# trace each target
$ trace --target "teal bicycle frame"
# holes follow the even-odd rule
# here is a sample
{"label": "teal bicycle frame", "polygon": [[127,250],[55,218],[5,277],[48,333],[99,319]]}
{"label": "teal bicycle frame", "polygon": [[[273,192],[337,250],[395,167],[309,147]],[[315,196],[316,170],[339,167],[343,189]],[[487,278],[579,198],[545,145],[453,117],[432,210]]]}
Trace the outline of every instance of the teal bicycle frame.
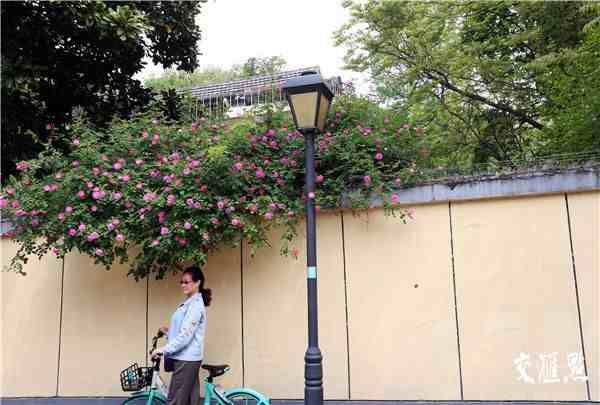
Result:
{"label": "teal bicycle frame", "polygon": [[[270,399],[256,391],[249,388],[236,388],[228,390],[223,390],[221,386],[212,382],[212,377],[209,376],[204,379],[205,394],[204,401],[204,405],[210,405],[212,399],[216,399],[220,405],[230,405],[236,402],[231,400],[237,397],[251,397],[256,400],[258,404],[265,405],[270,405]],[[227,367],[225,371],[230,370]]]}

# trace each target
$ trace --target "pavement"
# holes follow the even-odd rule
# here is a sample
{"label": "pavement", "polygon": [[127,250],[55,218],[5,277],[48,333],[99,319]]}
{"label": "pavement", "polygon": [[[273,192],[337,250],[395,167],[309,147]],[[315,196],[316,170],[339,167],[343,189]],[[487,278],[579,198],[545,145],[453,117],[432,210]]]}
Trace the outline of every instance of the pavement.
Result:
{"label": "pavement", "polygon": [[[393,400],[379,401],[375,400],[371,401],[355,400],[326,400],[323,405],[581,405],[600,404],[598,401],[490,401],[447,401],[441,400],[437,401],[433,400],[428,401],[416,400]],[[127,397],[52,397],[48,398],[0,398],[1,405],[117,405],[122,403]],[[271,400],[271,405],[304,405],[304,400]]]}

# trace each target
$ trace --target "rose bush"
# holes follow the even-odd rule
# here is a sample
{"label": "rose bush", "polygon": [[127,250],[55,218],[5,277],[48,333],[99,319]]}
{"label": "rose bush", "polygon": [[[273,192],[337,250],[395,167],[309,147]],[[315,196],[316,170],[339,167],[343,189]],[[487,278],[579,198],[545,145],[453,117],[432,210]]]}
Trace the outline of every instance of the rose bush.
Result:
{"label": "rose bush", "polygon": [[[428,154],[423,152],[423,129],[411,126],[406,117],[392,114],[367,100],[349,94],[337,98],[330,113],[327,130],[316,138],[316,194],[304,194],[304,139],[294,128],[289,115],[282,112],[271,113],[265,123],[248,120],[218,123],[200,122],[168,122],[155,109],[127,121],[115,120],[106,132],[98,132],[82,120],[75,121],[65,139],[74,139],[69,155],[64,155],[50,145],[36,159],[17,163],[20,178],[11,178],[0,197],[3,216],[10,218],[14,226],[13,237],[20,247],[8,268],[20,272],[30,254],[41,256],[51,250],[58,258],[75,249],[94,258],[95,262],[109,267],[114,261],[127,262],[135,250],[129,272],[137,279],[154,272],[160,277],[184,260],[204,264],[208,254],[222,244],[235,245],[245,238],[254,251],[267,242],[267,231],[274,226],[285,226],[284,242],[291,240],[304,211],[305,198],[315,198],[317,210],[341,207],[356,209],[367,208],[375,196],[380,198],[386,211],[406,220],[407,212],[394,206],[399,197],[393,192],[414,179],[416,166],[427,163]],[[283,243],[282,253],[288,253],[288,244]]]}

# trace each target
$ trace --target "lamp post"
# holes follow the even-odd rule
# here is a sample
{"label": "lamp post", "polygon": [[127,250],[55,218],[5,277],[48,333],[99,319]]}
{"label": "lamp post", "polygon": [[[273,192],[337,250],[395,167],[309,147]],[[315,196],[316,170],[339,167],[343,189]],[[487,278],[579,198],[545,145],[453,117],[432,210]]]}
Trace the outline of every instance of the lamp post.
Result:
{"label": "lamp post", "polygon": [[307,291],[308,313],[308,345],[305,355],[305,405],[323,405],[323,380],[322,357],[318,344],[317,278],[316,265],[316,220],[314,199],[315,181],[314,136],[317,130],[321,131],[324,129],[325,119],[330,106],[333,94],[325,84],[320,75],[315,72],[307,71],[300,76],[289,79],[285,82],[283,89],[290,107],[296,128],[305,136],[305,181],[306,207],[307,251]]}

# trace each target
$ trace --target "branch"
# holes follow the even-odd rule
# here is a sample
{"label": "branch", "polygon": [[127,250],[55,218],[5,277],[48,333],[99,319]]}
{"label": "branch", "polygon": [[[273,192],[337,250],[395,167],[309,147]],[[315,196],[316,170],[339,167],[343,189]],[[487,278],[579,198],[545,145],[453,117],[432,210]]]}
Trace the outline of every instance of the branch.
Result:
{"label": "branch", "polygon": [[520,118],[523,122],[527,122],[535,128],[540,130],[545,129],[543,125],[528,116],[525,112],[511,108],[510,106],[496,103],[480,95],[472,93],[458,87],[452,83],[450,81],[442,72],[436,72],[440,77],[428,72],[423,73],[430,79],[438,82],[447,88],[467,98],[481,102],[487,105],[508,113],[516,117]]}

